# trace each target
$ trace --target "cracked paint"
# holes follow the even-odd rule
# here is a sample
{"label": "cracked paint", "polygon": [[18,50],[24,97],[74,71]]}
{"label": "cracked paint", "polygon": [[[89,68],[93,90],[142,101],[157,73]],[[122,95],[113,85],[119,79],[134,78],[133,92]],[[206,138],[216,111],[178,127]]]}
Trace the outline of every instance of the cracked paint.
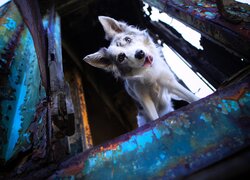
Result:
{"label": "cracked paint", "polygon": [[0,127],[4,128],[3,132],[5,133],[3,137],[7,137],[8,141],[2,141],[0,136],[1,149],[0,147],[0,158],[4,163],[20,152],[24,152],[31,148],[31,143],[34,147],[38,147],[34,140],[36,139],[36,135],[39,136],[42,131],[37,132],[34,134],[30,128],[32,123],[38,118],[40,119],[40,126],[44,126],[45,123],[42,123],[46,114],[38,112],[41,102],[47,96],[44,87],[42,86],[39,66],[33,39],[29,30],[24,23],[20,14],[17,8],[13,2],[6,5],[6,13],[0,17],[0,45],[1,65],[0,70],[3,75],[3,80],[1,86],[7,89],[12,89],[11,93],[4,96],[0,103],[1,114],[6,118],[0,120]]}
{"label": "cracked paint", "polygon": [[[240,83],[224,90],[221,90],[210,96],[174,112],[171,113],[134,131],[117,138],[99,147],[95,147],[88,152],[80,154],[75,158],[70,159],[62,165],[60,169],[49,179],[58,179],[68,177],[72,178],[97,179],[104,177],[109,177],[115,179],[169,179],[176,178],[187,175],[203,167],[218,161],[223,157],[226,157],[238,150],[249,145],[250,135],[250,120],[249,122],[250,113],[249,78],[247,83]],[[227,98],[235,95],[241,89],[245,89],[243,93],[238,101],[228,100]],[[241,121],[241,117],[245,117],[249,120]],[[74,173],[68,173],[72,168]]]}

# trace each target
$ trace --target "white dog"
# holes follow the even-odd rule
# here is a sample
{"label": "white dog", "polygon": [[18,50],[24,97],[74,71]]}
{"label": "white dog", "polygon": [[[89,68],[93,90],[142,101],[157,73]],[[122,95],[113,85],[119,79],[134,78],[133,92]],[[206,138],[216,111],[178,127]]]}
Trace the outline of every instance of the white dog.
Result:
{"label": "white dog", "polygon": [[132,26],[130,26],[123,22],[118,21],[112,18],[103,16],[98,16],[99,20],[103,27],[106,34],[105,38],[111,41],[109,48],[102,48],[95,53],[86,56],[83,60],[95,67],[103,69],[107,71],[113,72],[114,76],[123,79],[125,84],[125,87],[129,95],[137,102],[138,108],[137,123],[139,127],[143,125],[150,120],[154,120],[174,110],[171,102],[171,98],[176,99],[176,96],[191,103],[192,102],[200,99],[197,97],[178,83],[161,54],[160,50],[153,41],[146,31],[142,31]]}

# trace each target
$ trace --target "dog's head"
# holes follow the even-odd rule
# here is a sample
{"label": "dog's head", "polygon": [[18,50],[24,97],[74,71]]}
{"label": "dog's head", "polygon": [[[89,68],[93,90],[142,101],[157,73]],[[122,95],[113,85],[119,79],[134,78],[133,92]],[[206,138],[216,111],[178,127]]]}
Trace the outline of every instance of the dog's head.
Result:
{"label": "dog's head", "polygon": [[113,72],[115,76],[120,77],[132,77],[140,74],[144,71],[152,66],[154,59],[154,55],[157,50],[155,45],[149,35],[146,31],[142,31],[134,27],[130,26],[123,22],[118,21],[112,18],[103,16],[98,16],[99,20],[102,25],[105,32],[105,38],[110,41],[110,46],[107,48],[104,47],[95,53],[86,56],[83,60],[95,67],[104,69],[105,70]]}

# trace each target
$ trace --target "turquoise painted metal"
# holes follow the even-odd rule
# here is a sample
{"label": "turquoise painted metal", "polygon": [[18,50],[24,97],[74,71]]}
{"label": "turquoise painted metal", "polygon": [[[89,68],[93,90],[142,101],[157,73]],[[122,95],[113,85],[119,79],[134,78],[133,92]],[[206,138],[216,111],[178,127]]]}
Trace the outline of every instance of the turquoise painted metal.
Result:
{"label": "turquoise painted metal", "polygon": [[172,113],[169,114],[164,117],[111,141],[76,156],[61,164],[56,172],[49,178],[52,179],[74,178],[79,179],[144,179],[173,179],[183,177],[212,164],[250,145],[250,77],[244,81],[218,91],[212,95]]}
{"label": "turquoise painted metal", "polygon": [[0,111],[0,165],[14,157],[19,153],[37,147],[40,142],[39,138],[43,136],[47,110],[43,103],[46,97],[45,89],[42,85],[41,77],[36,53],[33,40],[29,30],[23,21],[22,17],[14,3],[12,2],[0,8],[0,53],[1,57],[0,62]]}

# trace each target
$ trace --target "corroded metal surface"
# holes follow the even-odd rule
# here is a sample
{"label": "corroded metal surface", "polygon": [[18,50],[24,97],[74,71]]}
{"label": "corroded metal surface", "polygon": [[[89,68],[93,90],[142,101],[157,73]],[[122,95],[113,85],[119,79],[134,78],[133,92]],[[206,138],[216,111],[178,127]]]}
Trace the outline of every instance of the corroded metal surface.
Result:
{"label": "corroded metal surface", "polygon": [[35,147],[37,151],[34,155],[36,154],[41,157],[45,154],[39,150],[46,148],[46,139],[43,138],[46,133],[46,116],[47,108],[45,99],[46,95],[44,87],[42,83],[38,61],[33,39],[29,30],[23,21],[22,17],[14,3],[12,2],[0,8],[0,55],[1,53],[0,68],[1,79],[0,86],[1,90],[0,107],[0,153],[1,163],[4,163],[8,160],[14,157],[21,152],[25,152]]}
{"label": "corroded metal surface", "polygon": [[[79,71],[75,68],[70,67],[72,68],[67,69],[65,74],[65,78],[69,83],[69,85],[71,88],[72,101],[73,101],[75,109],[75,123],[77,124],[75,134],[72,136],[68,138],[70,142],[72,151],[77,153],[82,152],[92,147],[93,147],[93,143],[92,138],[87,111],[86,101],[85,98],[85,94],[83,90],[84,85],[83,84],[82,76]],[[81,149],[81,151],[78,150]]]}
{"label": "corroded metal surface", "polygon": [[134,131],[119,137],[112,141],[108,142],[76,156],[61,164],[57,172],[52,175],[49,179],[56,179],[65,177],[91,179],[101,179],[105,177],[112,179],[156,179],[164,178],[169,179],[181,177],[192,173],[200,169],[208,166],[250,145],[250,81],[249,78],[242,82],[223,89],[218,91],[212,95],[179,110],[169,114],[164,117],[142,127]]}
{"label": "corroded metal surface", "polygon": [[38,0],[14,0],[15,3],[19,10],[21,15],[24,22],[27,26],[33,38],[33,39],[35,46],[35,50],[37,55],[39,67],[41,72],[40,75],[42,80],[42,84],[45,88],[47,92],[48,89],[48,81],[47,72],[46,65],[47,67],[47,62],[46,58],[47,58],[46,54],[47,48],[46,40],[45,31],[43,27],[41,14],[40,13],[40,9],[38,4]]}
{"label": "corroded metal surface", "polygon": [[237,16],[240,20],[237,24],[230,22],[223,17],[219,12],[215,1],[203,0],[164,0],[145,0],[148,4],[156,7],[165,12],[169,15],[173,17],[194,28],[207,38],[217,43],[228,50],[238,55],[247,59],[250,59],[250,54],[249,56],[250,48],[250,30],[249,26],[250,20],[250,6],[237,3],[232,4],[228,2],[225,7],[227,14],[232,14],[232,22],[235,18],[233,17]]}
{"label": "corroded metal surface", "polygon": [[[44,27],[46,28],[48,37],[48,48],[49,64],[47,64],[46,46],[44,36],[44,29],[41,25],[41,18],[39,14],[37,1],[22,1],[16,0],[17,6],[13,1],[0,8],[0,53],[1,57],[0,62],[0,140],[0,180],[4,177],[12,179],[29,175],[34,171],[38,173],[37,169],[41,169],[46,164],[52,169],[54,168],[54,164],[69,155],[67,151],[67,139],[65,135],[73,134],[75,126],[74,121],[74,111],[70,93],[69,87],[64,81],[62,62],[60,22],[59,16],[54,13],[50,13],[49,20],[44,20]],[[61,120],[60,129],[52,125],[51,119],[56,120]],[[60,137],[56,137],[56,133],[63,134],[64,138]],[[49,175],[39,172],[41,177]]]}
{"label": "corroded metal surface", "polygon": [[89,149],[89,148],[93,147],[93,144],[91,132],[89,124],[89,121],[87,113],[87,109],[86,102],[84,94],[82,81],[80,73],[76,71],[75,76],[77,87],[76,85],[79,96],[79,100],[81,112],[82,118],[82,122],[83,128],[82,126],[83,136],[84,147],[85,149]]}

